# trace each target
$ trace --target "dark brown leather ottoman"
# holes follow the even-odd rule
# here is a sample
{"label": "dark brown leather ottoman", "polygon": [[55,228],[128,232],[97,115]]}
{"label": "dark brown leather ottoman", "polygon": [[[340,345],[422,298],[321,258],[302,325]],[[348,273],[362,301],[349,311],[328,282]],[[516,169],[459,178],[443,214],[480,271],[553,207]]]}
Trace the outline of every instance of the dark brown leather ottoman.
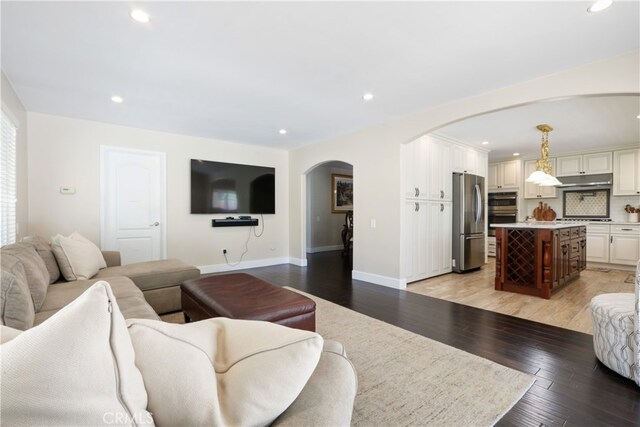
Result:
{"label": "dark brown leather ottoman", "polygon": [[268,321],[286,326],[315,332],[315,302],[305,296],[269,283],[245,273],[228,274],[202,277],[185,281],[181,286],[181,296],[182,308],[186,322],[201,320],[214,317],[226,317],[236,319]]}

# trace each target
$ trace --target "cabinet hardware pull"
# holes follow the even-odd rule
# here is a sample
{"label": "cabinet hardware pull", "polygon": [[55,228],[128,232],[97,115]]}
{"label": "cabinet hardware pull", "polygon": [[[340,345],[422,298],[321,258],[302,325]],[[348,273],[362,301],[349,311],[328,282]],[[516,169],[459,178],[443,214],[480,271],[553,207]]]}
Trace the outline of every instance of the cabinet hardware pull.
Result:
{"label": "cabinet hardware pull", "polygon": [[419,205],[416,201],[415,203],[415,212],[418,212],[419,210]]}
{"label": "cabinet hardware pull", "polygon": [[444,210],[444,206],[445,205],[441,204],[440,209],[441,212],[445,211]]}
{"label": "cabinet hardware pull", "polygon": [[415,197],[418,197],[420,192],[418,187],[415,187]]}
{"label": "cabinet hardware pull", "polygon": [[444,192],[445,191],[441,190],[440,189],[441,199],[444,198]]}
{"label": "cabinet hardware pull", "polygon": [[633,231],[633,229],[629,228],[623,228],[620,230],[625,231]]}
{"label": "cabinet hardware pull", "polygon": [[613,236],[610,236],[610,243],[613,243]]}

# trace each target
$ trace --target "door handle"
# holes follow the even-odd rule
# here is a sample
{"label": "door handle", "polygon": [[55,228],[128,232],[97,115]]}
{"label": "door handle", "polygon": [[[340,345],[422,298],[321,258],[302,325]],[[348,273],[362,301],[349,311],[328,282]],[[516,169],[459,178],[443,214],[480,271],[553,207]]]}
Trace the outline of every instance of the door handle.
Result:
{"label": "door handle", "polygon": [[482,198],[480,186],[481,185],[477,184],[474,186],[475,202],[476,203],[475,210],[475,223],[477,224],[479,223],[482,216]]}
{"label": "door handle", "polygon": [[484,239],[484,234],[481,236],[469,236],[465,237],[465,240],[483,239]]}
{"label": "door handle", "polygon": [[159,226],[161,224],[157,221],[155,222],[154,223],[149,225],[151,227],[155,226]]}

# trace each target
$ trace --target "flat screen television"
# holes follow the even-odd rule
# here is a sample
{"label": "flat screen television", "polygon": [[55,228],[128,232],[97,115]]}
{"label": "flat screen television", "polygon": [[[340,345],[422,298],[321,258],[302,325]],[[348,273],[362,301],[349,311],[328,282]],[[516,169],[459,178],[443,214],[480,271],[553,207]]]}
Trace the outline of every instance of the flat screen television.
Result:
{"label": "flat screen television", "polygon": [[275,168],[192,159],[191,164],[191,214],[227,214],[231,213],[248,214],[275,214]]}

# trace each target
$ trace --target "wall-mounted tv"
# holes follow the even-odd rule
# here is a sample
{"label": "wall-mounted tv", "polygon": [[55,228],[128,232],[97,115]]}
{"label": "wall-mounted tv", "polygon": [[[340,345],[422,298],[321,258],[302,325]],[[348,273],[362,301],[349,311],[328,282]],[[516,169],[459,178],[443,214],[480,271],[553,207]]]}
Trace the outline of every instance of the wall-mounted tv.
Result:
{"label": "wall-mounted tv", "polygon": [[275,214],[275,168],[192,159],[191,164],[191,214],[226,214],[230,213],[249,214]]}

